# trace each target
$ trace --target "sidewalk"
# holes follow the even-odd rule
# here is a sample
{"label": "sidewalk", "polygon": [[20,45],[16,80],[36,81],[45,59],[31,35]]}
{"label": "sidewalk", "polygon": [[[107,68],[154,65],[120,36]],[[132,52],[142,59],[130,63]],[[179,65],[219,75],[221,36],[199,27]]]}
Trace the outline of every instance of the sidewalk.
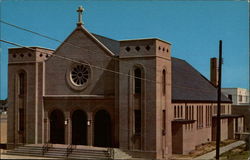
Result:
{"label": "sidewalk", "polygon": [[[56,159],[56,158],[40,157],[30,156],[8,155],[7,155],[1,152],[3,151],[1,149],[0,159]],[[220,154],[222,154],[228,151],[244,144],[246,143],[243,141],[238,141],[233,143],[232,143],[226,146],[220,148]],[[200,160],[211,160],[215,158],[216,153],[215,149],[214,151],[210,152],[198,157],[197,157],[193,159]],[[189,159],[191,158],[186,158],[188,159]],[[185,158],[181,158],[184,159],[185,159]]]}
{"label": "sidewalk", "polygon": [[[228,151],[244,144],[245,144],[245,141],[239,141],[235,142],[223,147],[220,147],[220,154],[222,154]],[[213,151],[198,157],[197,157],[193,159],[200,160],[207,160],[214,159],[216,154],[216,151],[215,150]]]}

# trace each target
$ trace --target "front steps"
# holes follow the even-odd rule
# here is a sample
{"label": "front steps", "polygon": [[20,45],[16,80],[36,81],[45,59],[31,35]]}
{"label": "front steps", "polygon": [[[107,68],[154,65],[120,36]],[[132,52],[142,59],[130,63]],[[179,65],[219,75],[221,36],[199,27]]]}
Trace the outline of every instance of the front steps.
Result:
{"label": "front steps", "polygon": [[63,159],[61,158],[68,159],[66,158],[73,159],[111,159],[110,153],[107,148],[103,148],[86,146],[71,146],[73,151],[69,152],[69,145],[54,144],[51,146],[49,146],[48,151],[47,151],[43,153],[44,148],[43,150],[44,145],[40,144],[28,144],[30,145],[26,145],[18,147],[12,150],[7,151],[7,153],[5,154],[12,155],[32,156],[45,157],[58,158]]}
{"label": "front steps", "polygon": [[71,145],[55,144],[46,146],[42,144],[26,144],[28,145],[21,146],[16,148],[12,150],[8,150],[6,154],[11,155],[30,156],[47,157],[65,159],[69,158],[70,159],[128,159],[132,158],[131,156],[124,152],[119,149],[112,149],[97,147],[87,146],[75,145]]}
{"label": "front steps", "polygon": [[30,156],[42,156],[42,145],[27,145],[23,146],[20,146],[12,150],[7,151],[6,154],[11,155],[15,155]]}

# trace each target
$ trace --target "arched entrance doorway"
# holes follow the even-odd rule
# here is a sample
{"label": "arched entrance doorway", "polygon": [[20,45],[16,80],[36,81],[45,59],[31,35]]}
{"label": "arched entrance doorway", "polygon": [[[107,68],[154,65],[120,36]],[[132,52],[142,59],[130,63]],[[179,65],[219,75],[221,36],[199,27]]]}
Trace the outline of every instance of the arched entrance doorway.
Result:
{"label": "arched entrance doorway", "polygon": [[95,146],[104,147],[111,147],[111,136],[112,138],[111,131],[111,118],[108,112],[104,110],[99,110],[101,111],[96,112],[94,120],[94,144]]}
{"label": "arched entrance doorway", "polygon": [[64,144],[65,142],[65,134],[64,130],[65,132],[64,123],[64,115],[62,111],[58,110],[55,110],[51,112],[50,117],[50,142],[56,144]]}
{"label": "arched entrance doorway", "polygon": [[87,143],[87,117],[85,112],[81,110],[77,110],[73,112],[72,117],[72,144],[77,145],[86,145]]}

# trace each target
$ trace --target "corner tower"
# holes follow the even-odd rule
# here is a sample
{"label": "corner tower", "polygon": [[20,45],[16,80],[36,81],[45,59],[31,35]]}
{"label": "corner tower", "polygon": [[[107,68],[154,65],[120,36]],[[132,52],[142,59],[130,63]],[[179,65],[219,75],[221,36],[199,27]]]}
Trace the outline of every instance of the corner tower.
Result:
{"label": "corner tower", "polygon": [[8,80],[8,97],[9,101],[8,116],[8,148],[12,148],[21,144],[28,143],[43,143],[42,134],[43,125],[42,124],[43,120],[42,115],[43,117],[43,104],[42,97],[43,93],[44,69],[44,61],[49,58],[51,53],[53,52],[52,50],[36,47],[32,47],[28,48],[13,48],[9,49]]}
{"label": "corner tower", "polygon": [[126,74],[130,76],[120,75],[119,86],[119,94],[120,132],[120,147],[126,149],[133,150],[131,151],[139,150],[148,154],[144,156],[160,159],[164,158],[171,153],[171,121],[172,117],[171,104],[171,44],[159,39],[136,39],[134,40],[128,40],[120,41],[120,60],[119,69],[121,73]]}

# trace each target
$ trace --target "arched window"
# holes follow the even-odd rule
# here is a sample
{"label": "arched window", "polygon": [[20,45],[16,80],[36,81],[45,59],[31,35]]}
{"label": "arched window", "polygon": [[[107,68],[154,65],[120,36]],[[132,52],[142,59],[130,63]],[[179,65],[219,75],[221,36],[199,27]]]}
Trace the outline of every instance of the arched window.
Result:
{"label": "arched window", "polygon": [[20,73],[19,74],[19,87],[18,91],[20,96],[24,95],[24,90],[25,86],[24,88],[25,83],[24,85],[25,74],[22,72]]}
{"label": "arched window", "polygon": [[134,70],[134,85],[135,83],[134,88],[134,93],[137,94],[141,94],[141,83],[142,85],[141,80],[142,76],[141,69],[137,68]]}
{"label": "arched window", "polygon": [[162,92],[163,90],[163,95],[165,95],[166,91],[166,72],[167,71],[163,70],[162,75],[162,86],[163,84],[162,89],[163,89]]}

